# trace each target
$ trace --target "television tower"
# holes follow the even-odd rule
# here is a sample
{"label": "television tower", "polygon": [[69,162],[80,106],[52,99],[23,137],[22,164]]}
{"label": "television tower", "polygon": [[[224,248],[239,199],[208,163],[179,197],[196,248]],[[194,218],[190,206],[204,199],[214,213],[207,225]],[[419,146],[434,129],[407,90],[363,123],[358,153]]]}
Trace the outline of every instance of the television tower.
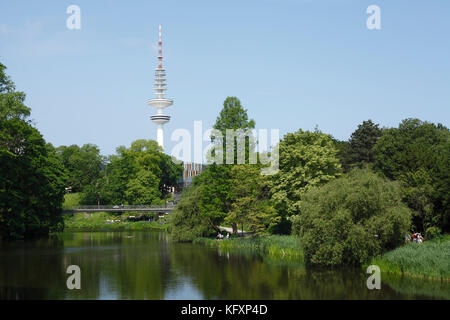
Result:
{"label": "television tower", "polygon": [[147,101],[147,104],[157,109],[157,114],[152,116],[151,115],[151,119],[157,126],[157,141],[159,146],[164,147],[164,138],[163,125],[170,120],[170,116],[164,115],[163,113],[163,109],[172,105],[173,104],[173,100],[164,97],[164,93],[167,89],[165,82],[165,70],[162,66],[162,38],[161,25],[159,25],[159,40],[158,44],[159,48],[158,62],[159,60],[158,66],[155,70],[155,88],[156,98],[151,99]]}

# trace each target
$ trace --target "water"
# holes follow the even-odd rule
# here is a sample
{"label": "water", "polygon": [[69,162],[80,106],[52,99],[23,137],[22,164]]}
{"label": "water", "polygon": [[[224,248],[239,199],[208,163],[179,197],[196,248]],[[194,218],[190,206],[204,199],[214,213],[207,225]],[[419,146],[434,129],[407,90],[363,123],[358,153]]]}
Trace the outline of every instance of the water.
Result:
{"label": "water", "polygon": [[[382,290],[368,290],[366,286],[367,275],[359,269],[333,270],[308,270],[302,264],[271,261],[257,255],[239,252],[224,252],[199,245],[172,243],[165,232],[81,232],[60,234],[49,239],[8,243],[0,243],[0,299],[237,299],[405,299],[450,298],[450,285],[446,283],[425,281],[407,278],[392,278],[382,282]],[[81,269],[81,290],[69,290],[66,286],[67,275],[66,270],[69,265],[78,265]]]}

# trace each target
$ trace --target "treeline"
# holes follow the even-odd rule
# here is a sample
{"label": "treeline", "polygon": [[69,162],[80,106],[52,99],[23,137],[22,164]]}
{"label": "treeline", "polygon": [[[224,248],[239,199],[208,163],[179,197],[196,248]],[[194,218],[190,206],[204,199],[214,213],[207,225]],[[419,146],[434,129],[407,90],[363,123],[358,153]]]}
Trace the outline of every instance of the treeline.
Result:
{"label": "treeline", "polygon": [[161,204],[169,197],[170,187],[174,186],[182,173],[182,166],[174,164],[169,156],[165,155],[155,141],[147,140],[137,140],[128,148],[122,146],[117,149],[117,153],[109,157],[102,156],[97,146],[88,144],[81,147],[74,145],[55,148],[44,140],[29,118],[31,109],[24,104],[26,94],[17,91],[13,82],[5,73],[6,67],[0,63],[0,239],[18,239],[36,236],[46,235],[50,232],[63,230],[64,226],[61,214],[64,195],[66,189],[79,193],[82,204]]}
{"label": "treeline", "polygon": [[[172,237],[179,241],[189,241],[216,233],[219,225],[231,225],[235,231],[239,225],[245,225],[247,230],[259,234],[296,234],[301,238],[307,263],[322,265],[360,264],[372,257],[402,244],[406,233],[414,231],[423,232],[428,239],[450,230],[450,132],[446,127],[414,119],[406,119],[396,128],[383,128],[369,120],[359,125],[348,141],[338,141],[328,134],[301,130],[285,135],[279,144],[279,172],[271,176],[262,176],[258,165],[245,164],[237,165],[212,165],[193,181],[192,186],[185,192],[172,216]],[[252,129],[255,125],[237,98],[227,98],[214,128],[222,131],[225,138],[225,129]]]}
{"label": "treeline", "polygon": [[117,154],[107,157],[102,156],[97,146],[89,144],[80,147],[76,145],[57,147],[56,152],[68,174],[67,186],[71,191],[80,193],[80,200],[82,204],[91,205],[125,204],[144,205],[155,205],[162,204],[168,198],[171,187],[176,185],[183,172],[182,166],[174,163],[171,157],[165,154],[154,140],[138,140],[131,143],[129,149],[123,146],[117,147]]}

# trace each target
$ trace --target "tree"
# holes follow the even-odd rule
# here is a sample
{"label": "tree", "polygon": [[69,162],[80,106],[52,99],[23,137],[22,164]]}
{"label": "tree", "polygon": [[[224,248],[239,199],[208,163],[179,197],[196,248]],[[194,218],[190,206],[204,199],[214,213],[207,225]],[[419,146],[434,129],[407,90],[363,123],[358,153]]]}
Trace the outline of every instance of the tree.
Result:
{"label": "tree", "polygon": [[[242,107],[239,99],[235,97],[227,97],[223,104],[223,108],[217,118],[213,128],[222,134],[222,141],[217,141],[217,143],[222,144],[222,148],[218,147],[216,152],[223,152],[223,164],[232,164],[227,162],[227,152],[234,155],[232,163],[233,164],[237,164],[240,156],[247,164],[249,160],[249,152],[254,152],[255,142],[249,131],[255,128],[255,124],[254,120],[248,120],[247,110]],[[229,136],[229,139],[233,138],[233,144],[227,143],[227,131],[233,130],[234,137]],[[245,146],[243,155],[237,153],[239,152],[238,147],[239,143]],[[212,141],[214,141],[216,137],[212,137]]]}
{"label": "tree", "polygon": [[367,169],[355,169],[342,177],[320,187],[312,188],[304,194],[299,206],[299,213],[291,217],[293,233],[299,235],[304,248],[305,259],[308,264],[329,266],[348,265],[359,265],[367,261],[371,258],[403,243],[405,234],[409,231],[411,219],[411,212],[403,203],[401,197],[401,190],[398,183],[389,181],[378,176]]}
{"label": "tree", "polygon": [[182,173],[183,169],[181,165],[175,164],[170,157],[162,153],[162,149],[158,145],[156,141],[142,139],[132,142],[129,148],[123,146],[117,147],[116,154],[109,157],[105,168],[100,172],[100,176],[92,180],[83,190],[82,203],[87,204],[157,204],[166,197],[171,187],[175,186]]}
{"label": "tree", "polygon": [[402,181],[404,199],[414,213],[414,224],[417,230],[424,231],[432,227],[437,227],[446,232],[450,231],[450,208],[449,204],[450,198],[448,190],[450,190],[450,130],[440,124],[436,125],[428,122],[423,122],[418,119],[404,119],[398,128],[390,128],[385,131],[374,147],[375,160],[374,167],[388,178]]}
{"label": "tree", "polygon": [[[233,169],[231,164],[226,164],[226,156],[227,148],[231,150],[234,157],[233,165],[237,163],[238,155],[238,142],[245,142],[245,158],[248,162],[249,156],[249,152],[253,147],[253,142],[246,131],[254,128],[255,124],[253,120],[248,119],[247,111],[242,106],[240,101],[235,97],[227,97],[224,103],[223,108],[216,120],[214,127],[223,137],[223,141],[219,140],[216,136],[212,135],[211,140],[218,144],[214,152],[217,152],[219,157],[223,152],[223,164],[212,163],[198,176],[193,179],[193,183],[188,189],[189,191],[184,191],[181,200],[185,197],[191,197],[195,193],[195,206],[197,209],[198,221],[206,221],[210,228],[218,232],[219,230],[218,226],[222,223],[227,215],[231,215],[233,201],[244,201],[242,200],[233,200],[231,195],[234,182],[233,177]],[[175,211],[180,216],[184,213],[192,218],[193,212],[183,205],[179,204],[180,210]],[[227,130],[236,130],[233,137],[234,143],[231,145],[226,143]],[[230,217],[234,232],[237,232],[237,220]],[[183,220],[177,220],[179,224],[178,229],[182,228]],[[236,204],[234,214],[238,213]],[[188,219],[186,223],[193,220]]]}
{"label": "tree", "polygon": [[20,119],[24,120],[29,117],[31,109],[24,104],[25,98],[26,97],[25,93],[15,91],[15,85],[8,75],[6,75],[5,70],[7,69],[4,65],[0,63],[0,121],[6,120],[14,118]]}
{"label": "tree", "polygon": [[193,187],[198,189],[199,199],[198,207],[200,208],[199,215],[206,218],[212,228],[218,232],[219,231],[218,227],[224,220],[231,208],[230,194],[231,186],[231,167],[229,166],[212,164],[198,176],[193,179]]}
{"label": "tree", "polygon": [[125,196],[128,202],[137,205],[143,205],[160,204],[161,200],[160,201],[161,194],[158,188],[159,183],[159,179],[150,171],[142,169],[137,173],[135,178],[129,180],[127,184],[127,188],[125,192]]}
{"label": "tree", "polygon": [[31,109],[24,105],[25,96],[24,92],[16,92],[14,83],[5,73],[6,67],[0,63],[0,198],[0,237],[4,239],[18,239],[47,234],[51,231],[62,230],[63,224],[61,215],[65,181],[66,177],[65,171],[58,158],[52,145],[46,143],[39,131],[33,127],[27,119],[30,114]]}
{"label": "tree", "polygon": [[226,217],[225,222],[235,225],[241,225],[241,230],[243,230],[243,225],[247,224],[249,231],[259,234],[265,233],[280,220],[280,218],[270,202],[270,198],[267,190],[267,186],[260,172],[260,167],[255,165],[250,165],[234,165],[231,172],[232,180],[232,187],[230,191],[232,205],[230,211]]}
{"label": "tree", "polygon": [[334,146],[331,136],[317,131],[312,132],[299,130],[294,133],[288,133],[279,144],[279,172],[271,177],[270,182],[272,197],[275,207],[281,216],[281,224],[278,232],[286,233],[290,233],[290,223],[286,218],[294,214],[298,213],[298,206],[303,194],[313,187],[322,185],[334,179],[340,175],[341,167],[336,156],[337,152]]}
{"label": "tree", "polygon": [[353,132],[349,140],[349,159],[351,164],[356,164],[360,166],[360,167],[364,164],[371,163],[374,161],[373,148],[379,138],[382,134],[382,130],[380,129],[378,124],[374,124],[371,120],[363,121],[363,124],[358,125],[358,129]]}
{"label": "tree", "polygon": [[72,189],[73,192],[81,192],[83,189],[97,181],[100,177],[101,173],[105,166],[105,159],[101,156],[99,148],[95,145],[91,144],[84,144],[81,148],[77,145],[65,146],[61,146],[56,149],[61,160],[68,173],[68,184]]}
{"label": "tree", "polygon": [[183,191],[183,195],[169,218],[170,220],[170,235],[173,240],[181,242],[190,242],[199,237],[211,235],[211,225],[210,218],[205,215],[198,214],[202,209],[200,205],[201,196],[200,191],[200,185],[191,186]]}
{"label": "tree", "polygon": [[26,121],[16,118],[0,121],[0,177],[0,236],[4,239],[17,239],[48,234],[50,231],[62,230],[63,224],[61,215],[66,175],[64,169],[57,156],[53,147],[45,142],[38,130],[34,128]]}
{"label": "tree", "polygon": [[373,148],[379,138],[382,134],[382,129],[380,129],[378,124],[374,124],[371,120],[368,120],[359,125],[357,129],[351,135],[348,142],[334,141],[339,151],[338,155],[341,160],[342,165],[345,172],[349,171],[351,168],[356,167],[362,168],[365,164],[372,163],[374,160]]}

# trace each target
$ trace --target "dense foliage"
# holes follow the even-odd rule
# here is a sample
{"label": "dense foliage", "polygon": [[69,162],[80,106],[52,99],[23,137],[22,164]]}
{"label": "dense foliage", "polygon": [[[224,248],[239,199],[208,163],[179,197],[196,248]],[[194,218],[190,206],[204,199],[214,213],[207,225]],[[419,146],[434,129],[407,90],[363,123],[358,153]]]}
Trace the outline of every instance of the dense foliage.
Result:
{"label": "dense foliage", "polygon": [[[260,171],[260,165],[249,164],[249,154],[255,150],[255,142],[252,136],[247,135],[248,131],[255,127],[254,121],[248,119],[247,111],[243,108],[238,98],[228,97],[224,102],[223,108],[214,125],[214,129],[221,133],[223,140],[215,141],[216,137],[212,135],[211,140],[218,143],[215,150],[223,159],[222,163],[212,163],[200,176],[196,176],[191,187],[183,195],[182,200],[178,205],[174,215],[172,231],[174,238],[185,241],[194,239],[198,234],[207,232],[208,230],[218,232],[220,224],[225,222],[233,227],[233,232],[237,234],[237,226],[245,223],[249,230],[258,233],[264,233],[280,219],[272,205],[266,184]],[[244,155],[238,154],[238,142],[245,143]],[[227,130],[235,130],[233,139],[227,143]],[[225,159],[227,151],[233,156],[231,163]],[[197,224],[202,223],[201,227],[193,229],[191,224],[194,220]],[[238,157],[244,160],[245,164],[239,164]],[[187,216],[186,221],[179,217]],[[196,207],[196,211],[192,211],[192,207]]]}
{"label": "dense foliage", "polygon": [[279,223],[281,219],[274,207],[272,205],[267,184],[267,180],[261,174],[259,166],[246,164],[244,165],[236,165],[231,169],[232,183],[230,195],[232,205],[230,210],[225,218],[225,223],[233,225],[241,225],[242,231],[244,223],[250,232],[257,234],[262,234],[267,233],[267,230],[273,228]]}
{"label": "dense foliage", "polygon": [[211,233],[211,221],[209,217],[200,214],[201,210],[200,202],[201,196],[201,189],[195,186],[188,188],[183,192],[183,196],[178,203],[175,209],[170,216],[170,230],[171,236],[175,241],[184,242],[192,241],[198,237],[207,236]]}
{"label": "dense foliage", "polygon": [[394,182],[390,182],[378,176],[367,169],[356,169],[342,177],[320,187],[311,189],[304,194],[299,206],[299,214],[292,217],[293,232],[299,235],[304,248],[305,258],[306,263],[318,265],[333,266],[348,264],[360,264],[372,257],[389,249],[393,249],[404,241],[405,234],[409,231],[411,215],[410,211],[401,201],[401,193],[399,185]]}
{"label": "dense foliage", "polygon": [[270,182],[272,197],[278,211],[282,218],[282,222],[277,230],[278,232],[287,233],[290,231],[290,224],[286,218],[298,212],[298,207],[303,194],[312,187],[322,185],[334,179],[340,175],[341,169],[338,158],[336,157],[337,151],[334,146],[331,136],[323,133],[317,130],[313,132],[307,131],[302,131],[301,129],[294,133],[288,133],[279,144],[279,172],[273,176]]}
{"label": "dense foliage", "polygon": [[354,167],[360,167],[360,168],[366,164],[373,163],[374,159],[374,152],[373,148],[382,134],[382,129],[379,128],[379,125],[374,123],[370,120],[368,120],[359,125],[357,129],[352,133],[348,142],[338,142],[338,148],[341,152],[341,159],[344,170],[347,171]]}
{"label": "dense foliage", "polygon": [[24,104],[25,98],[26,96],[24,92],[16,91],[15,85],[8,75],[5,73],[6,67],[0,63],[0,121],[11,119],[18,119],[25,120],[30,114],[31,109]]}
{"label": "dense foliage", "polygon": [[66,174],[53,147],[45,142],[38,130],[31,125],[30,121],[26,120],[31,110],[23,104],[25,96],[22,92],[15,92],[14,84],[4,73],[5,67],[0,64],[0,199],[0,237],[4,239],[17,239],[34,236],[45,235],[54,230],[61,230],[63,226],[61,215]]}
{"label": "dense foliage", "polygon": [[125,204],[144,205],[159,204],[163,203],[168,194],[170,187],[175,186],[182,173],[182,166],[174,163],[171,157],[163,153],[161,149],[154,140],[142,140],[133,141],[129,149],[123,146],[117,148],[117,154],[109,157],[104,169],[100,171],[99,176],[92,179],[83,187],[82,203],[87,204]]}
{"label": "dense foliage", "polygon": [[70,187],[72,192],[79,192],[83,190],[83,188],[87,186],[100,177],[101,171],[104,167],[104,160],[100,153],[100,151],[98,147],[92,144],[86,144],[81,147],[76,145],[66,146],[61,146],[56,149],[61,160],[68,173],[67,187]]}
{"label": "dense foliage", "polygon": [[446,232],[450,232],[450,130],[443,126],[421,121],[417,119],[406,119],[396,128],[387,129],[374,147],[375,161],[375,168],[391,179],[399,180],[402,184],[405,201],[414,213],[414,226],[419,231],[426,231],[430,228],[438,228]]}

